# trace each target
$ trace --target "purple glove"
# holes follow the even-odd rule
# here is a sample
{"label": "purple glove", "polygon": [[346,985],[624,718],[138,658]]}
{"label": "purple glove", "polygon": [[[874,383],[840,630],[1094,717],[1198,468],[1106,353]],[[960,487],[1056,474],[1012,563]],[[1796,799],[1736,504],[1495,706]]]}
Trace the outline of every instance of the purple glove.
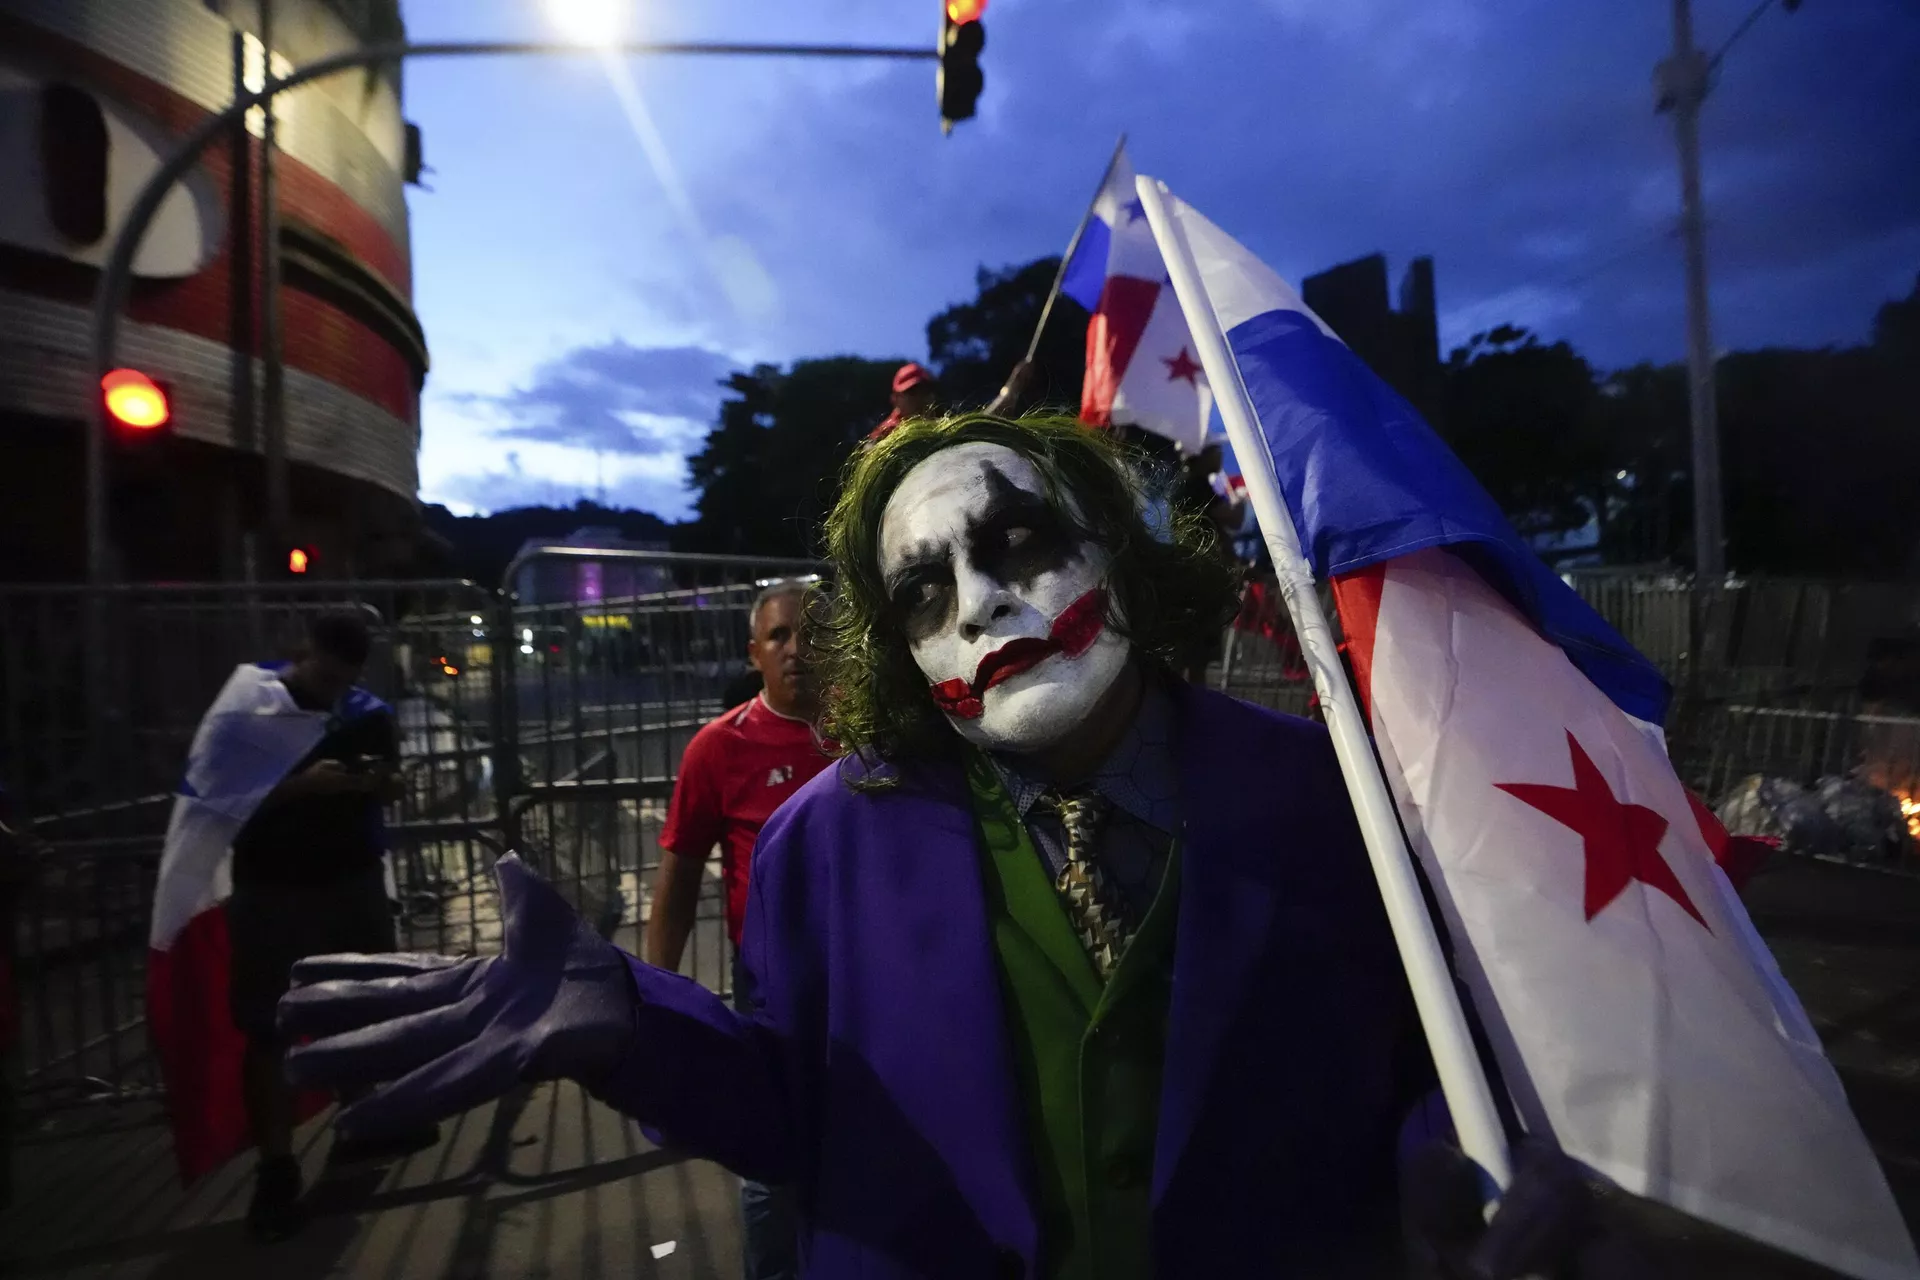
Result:
{"label": "purple glove", "polygon": [[1514,1177],[1490,1222],[1483,1217],[1482,1175],[1472,1161],[1451,1144],[1430,1143],[1409,1157],[1403,1175],[1404,1207],[1415,1245],[1432,1274],[1454,1280],[1518,1280],[1522,1277],[1564,1277],[1568,1280],[1657,1280],[1664,1272],[1630,1237],[1601,1222],[1587,1176],[1575,1162],[1546,1143],[1525,1139],[1514,1148]]}
{"label": "purple glove", "polygon": [[523,1082],[571,1077],[591,1087],[621,1062],[633,1039],[637,995],[627,957],[588,927],[552,887],[534,875],[518,857],[507,856],[495,865],[504,925],[504,951],[496,957],[463,959],[424,954],[338,955],[303,960],[293,970],[294,989],[279,1002],[278,1026],[291,1039],[311,1037],[314,1042],[290,1050],[286,1070],[292,1084],[346,1092],[392,1082],[342,1110],[338,1124],[351,1136],[379,1134],[446,1118],[497,1097]]}

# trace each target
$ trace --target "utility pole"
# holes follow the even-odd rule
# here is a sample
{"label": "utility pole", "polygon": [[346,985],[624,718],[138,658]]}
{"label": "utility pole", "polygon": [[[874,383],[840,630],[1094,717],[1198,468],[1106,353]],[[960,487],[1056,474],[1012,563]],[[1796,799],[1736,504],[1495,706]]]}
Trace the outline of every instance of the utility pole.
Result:
{"label": "utility pole", "polygon": [[[253,522],[245,517],[246,495],[253,487],[252,455],[258,447],[255,371],[257,285],[252,271],[257,237],[253,234],[252,139],[244,114],[235,123],[232,140],[229,221],[229,262],[230,435],[241,456],[238,468],[227,473],[222,488],[222,576],[242,576],[248,571]],[[248,95],[246,33],[237,25],[231,33],[232,83],[233,102],[238,103]]]}
{"label": "utility pole", "polygon": [[260,233],[262,354],[262,437],[266,490],[266,526],[272,555],[283,554],[292,537],[287,457],[283,349],[282,272],[277,184],[277,98],[274,94],[273,0],[261,0],[258,9],[262,60],[264,100],[260,173],[261,205]]}
{"label": "utility pole", "polygon": [[1687,291],[1688,361],[1694,503],[1695,577],[1701,585],[1720,580],[1725,572],[1720,460],[1715,391],[1715,374],[1705,256],[1705,220],[1701,193],[1698,124],[1700,109],[1710,88],[1711,59],[1694,45],[1690,0],[1672,0],[1673,52],[1655,68],[1656,110],[1673,114],[1680,167],[1683,234]]}

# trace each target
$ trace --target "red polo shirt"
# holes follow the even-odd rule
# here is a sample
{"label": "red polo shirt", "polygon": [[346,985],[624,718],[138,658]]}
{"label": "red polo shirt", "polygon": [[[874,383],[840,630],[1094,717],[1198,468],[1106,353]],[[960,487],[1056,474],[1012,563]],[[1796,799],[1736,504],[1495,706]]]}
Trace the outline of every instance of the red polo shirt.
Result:
{"label": "red polo shirt", "polygon": [[683,755],[660,845],[673,855],[705,860],[716,843],[720,844],[728,933],[736,947],[740,941],[752,850],[763,823],[796,790],[832,762],[809,723],[777,714],[758,695],[699,729]]}

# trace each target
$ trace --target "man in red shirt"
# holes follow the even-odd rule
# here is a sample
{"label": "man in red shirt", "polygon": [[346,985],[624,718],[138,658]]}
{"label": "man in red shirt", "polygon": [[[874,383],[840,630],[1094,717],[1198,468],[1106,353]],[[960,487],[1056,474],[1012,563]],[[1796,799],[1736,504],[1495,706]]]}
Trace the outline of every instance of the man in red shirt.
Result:
{"label": "man in red shirt", "polygon": [[[782,580],[762,590],[751,609],[748,659],[765,681],[761,693],[701,728],[685,749],[660,842],[662,851],[645,938],[645,960],[670,972],[678,969],[693,924],[705,865],[715,845],[720,845],[728,932],[736,953],[733,968],[735,1003],[743,1010],[752,1010],[757,998],[738,956],[753,847],[763,824],[786,799],[832,762],[814,728],[819,703],[805,663],[803,629],[807,584]],[[746,1280],[788,1280],[797,1275],[794,1207],[787,1191],[746,1181],[742,1191]]]}

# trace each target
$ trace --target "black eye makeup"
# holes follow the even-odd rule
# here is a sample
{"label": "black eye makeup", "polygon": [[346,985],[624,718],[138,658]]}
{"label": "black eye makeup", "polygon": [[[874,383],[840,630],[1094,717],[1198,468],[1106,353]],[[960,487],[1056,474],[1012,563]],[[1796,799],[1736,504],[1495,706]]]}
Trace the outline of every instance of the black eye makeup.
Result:
{"label": "black eye makeup", "polygon": [[1027,587],[1045,573],[1061,569],[1080,558],[1078,542],[1071,525],[1042,497],[1016,486],[991,464],[982,464],[989,497],[984,513],[967,521],[967,550],[970,561],[979,571],[1008,586]]}
{"label": "black eye makeup", "polygon": [[953,573],[945,552],[916,551],[915,557],[890,577],[887,584],[889,604],[898,622],[911,641],[939,633],[950,623],[955,597]]}

